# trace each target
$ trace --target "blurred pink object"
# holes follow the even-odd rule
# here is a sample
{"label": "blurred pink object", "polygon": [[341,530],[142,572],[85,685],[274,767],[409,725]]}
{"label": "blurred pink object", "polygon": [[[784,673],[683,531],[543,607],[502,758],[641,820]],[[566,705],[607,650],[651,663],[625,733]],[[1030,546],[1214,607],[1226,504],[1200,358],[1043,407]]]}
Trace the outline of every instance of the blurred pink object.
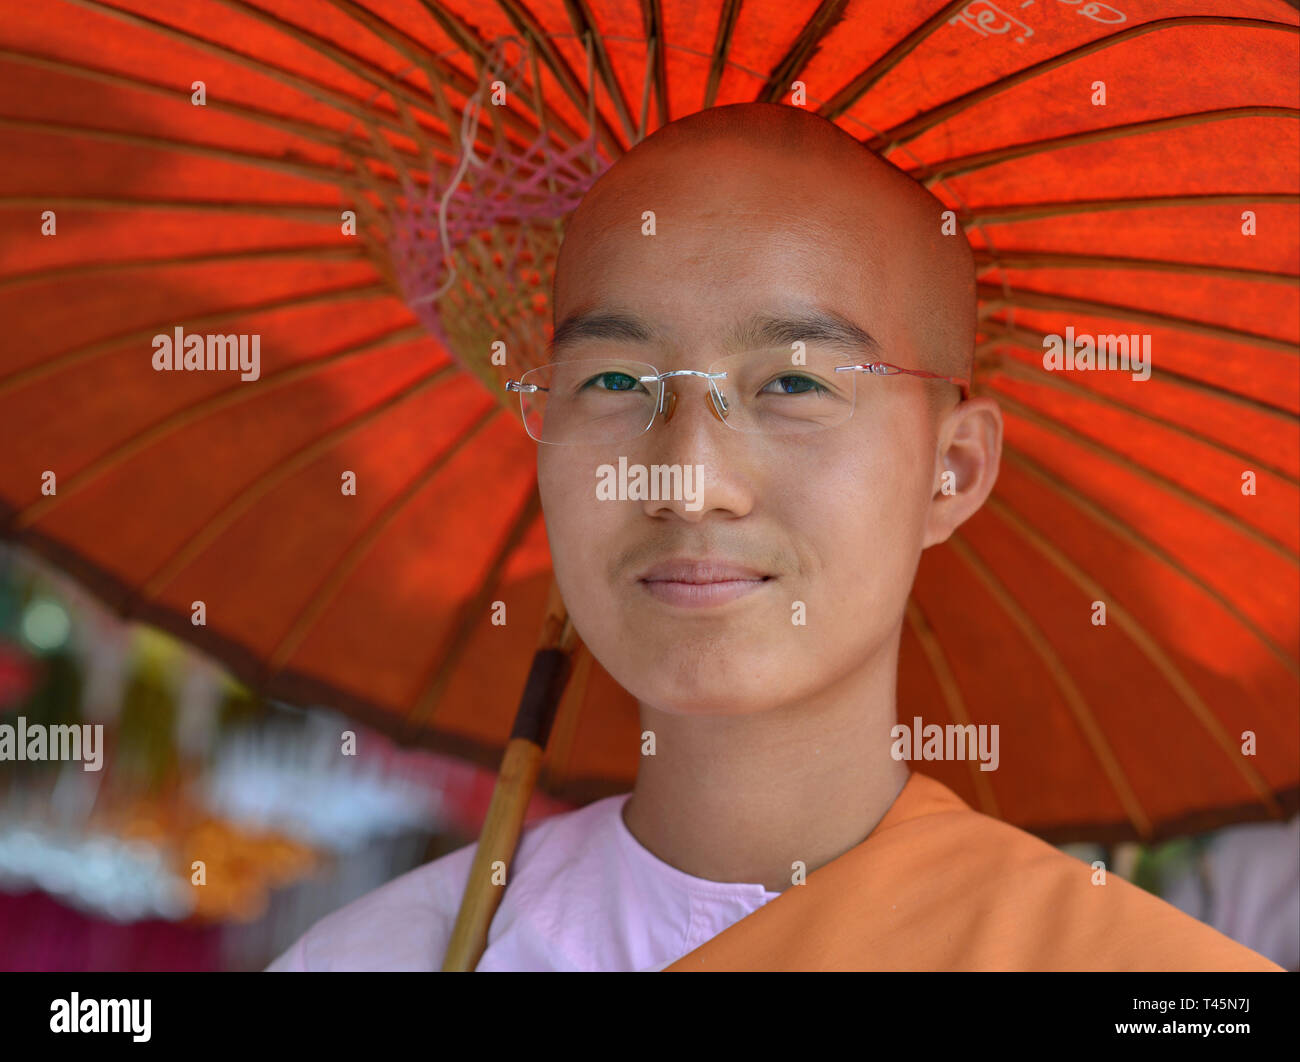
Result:
{"label": "blurred pink object", "polygon": [[42,892],[32,890],[17,895],[0,892],[0,972],[106,972],[129,971],[204,972],[221,970],[221,927],[153,919],[131,923],[119,923],[97,918],[67,906]]}
{"label": "blurred pink object", "polygon": [[0,710],[4,710],[21,701],[34,685],[36,680],[36,669],[29,657],[19,649],[10,643],[0,642]]}

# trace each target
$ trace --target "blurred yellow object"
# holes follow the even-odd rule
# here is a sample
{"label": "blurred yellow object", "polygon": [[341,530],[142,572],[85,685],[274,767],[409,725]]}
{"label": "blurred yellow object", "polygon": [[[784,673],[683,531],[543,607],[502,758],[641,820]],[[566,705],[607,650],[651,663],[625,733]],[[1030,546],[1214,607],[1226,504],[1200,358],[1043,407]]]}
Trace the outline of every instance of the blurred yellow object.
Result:
{"label": "blurred yellow object", "polygon": [[133,649],[143,659],[159,664],[170,665],[180,660],[184,653],[192,651],[176,639],[157,628],[146,624],[135,624],[133,634]]}

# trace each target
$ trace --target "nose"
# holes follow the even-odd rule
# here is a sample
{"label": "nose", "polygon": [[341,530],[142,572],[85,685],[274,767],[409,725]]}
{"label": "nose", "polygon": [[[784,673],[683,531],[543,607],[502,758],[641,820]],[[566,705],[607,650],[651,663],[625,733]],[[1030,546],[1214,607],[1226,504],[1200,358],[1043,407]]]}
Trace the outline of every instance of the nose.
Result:
{"label": "nose", "polygon": [[726,426],[725,403],[720,406],[710,380],[683,377],[665,381],[662,421],[641,437],[648,463],[681,467],[684,483],[688,469],[692,472],[693,497],[650,499],[642,503],[644,514],[653,517],[674,515],[694,524],[713,514],[736,518],[751,512],[755,499],[744,435]]}

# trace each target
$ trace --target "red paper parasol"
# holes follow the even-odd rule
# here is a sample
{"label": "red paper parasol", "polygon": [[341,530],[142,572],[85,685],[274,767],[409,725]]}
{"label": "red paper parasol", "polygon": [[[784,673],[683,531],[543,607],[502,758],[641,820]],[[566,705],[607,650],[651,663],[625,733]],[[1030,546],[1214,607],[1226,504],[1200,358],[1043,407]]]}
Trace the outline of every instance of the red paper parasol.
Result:
{"label": "red paper parasol", "polygon": [[[1007,451],[994,499],[948,544],[924,556],[901,650],[900,716],[1003,725],[1002,768],[991,777],[959,763],[919,763],[976,806],[1053,839],[1149,837],[1296,810],[1300,632],[1300,362],[1300,154],[1296,10],[1280,0],[1172,1],[851,4],[842,0],[382,2],[63,0],[11,10],[0,29],[5,159],[1,180],[0,524],[79,577],[120,610],[166,627],[225,660],[244,680],[279,699],[335,704],[402,737],[495,766],[526,674],[550,578],[534,478],[535,452],[498,382],[539,358],[549,322],[549,276],[563,216],[597,173],[654,127],[704,107],[756,99],[805,106],[831,119],[925,183],[950,206],[978,253],[982,301],[975,392],[997,396],[1007,416]],[[556,724],[542,785],[581,801],[629,788],[638,762],[636,706],[582,653]],[[1044,336],[1149,334],[1151,375],[1043,369]],[[155,371],[156,338],[197,334],[259,335],[257,379],[221,371]]]}

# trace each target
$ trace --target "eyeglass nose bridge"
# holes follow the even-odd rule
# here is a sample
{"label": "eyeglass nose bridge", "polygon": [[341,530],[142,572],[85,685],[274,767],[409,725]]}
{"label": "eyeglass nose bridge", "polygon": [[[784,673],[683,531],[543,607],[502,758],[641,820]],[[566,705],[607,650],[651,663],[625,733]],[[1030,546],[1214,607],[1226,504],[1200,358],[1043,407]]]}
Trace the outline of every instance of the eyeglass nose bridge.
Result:
{"label": "eyeglass nose bridge", "polygon": [[[662,386],[662,382],[667,378],[679,376],[691,376],[708,379],[714,411],[720,421],[730,413],[730,407],[715,380],[726,378],[727,372],[712,372],[693,370],[672,370],[658,375],[638,377],[641,383],[657,382],[661,385],[656,415],[662,415],[665,411],[665,397],[669,393],[667,388]],[[675,405],[675,394],[673,402],[664,420],[670,419]]]}

